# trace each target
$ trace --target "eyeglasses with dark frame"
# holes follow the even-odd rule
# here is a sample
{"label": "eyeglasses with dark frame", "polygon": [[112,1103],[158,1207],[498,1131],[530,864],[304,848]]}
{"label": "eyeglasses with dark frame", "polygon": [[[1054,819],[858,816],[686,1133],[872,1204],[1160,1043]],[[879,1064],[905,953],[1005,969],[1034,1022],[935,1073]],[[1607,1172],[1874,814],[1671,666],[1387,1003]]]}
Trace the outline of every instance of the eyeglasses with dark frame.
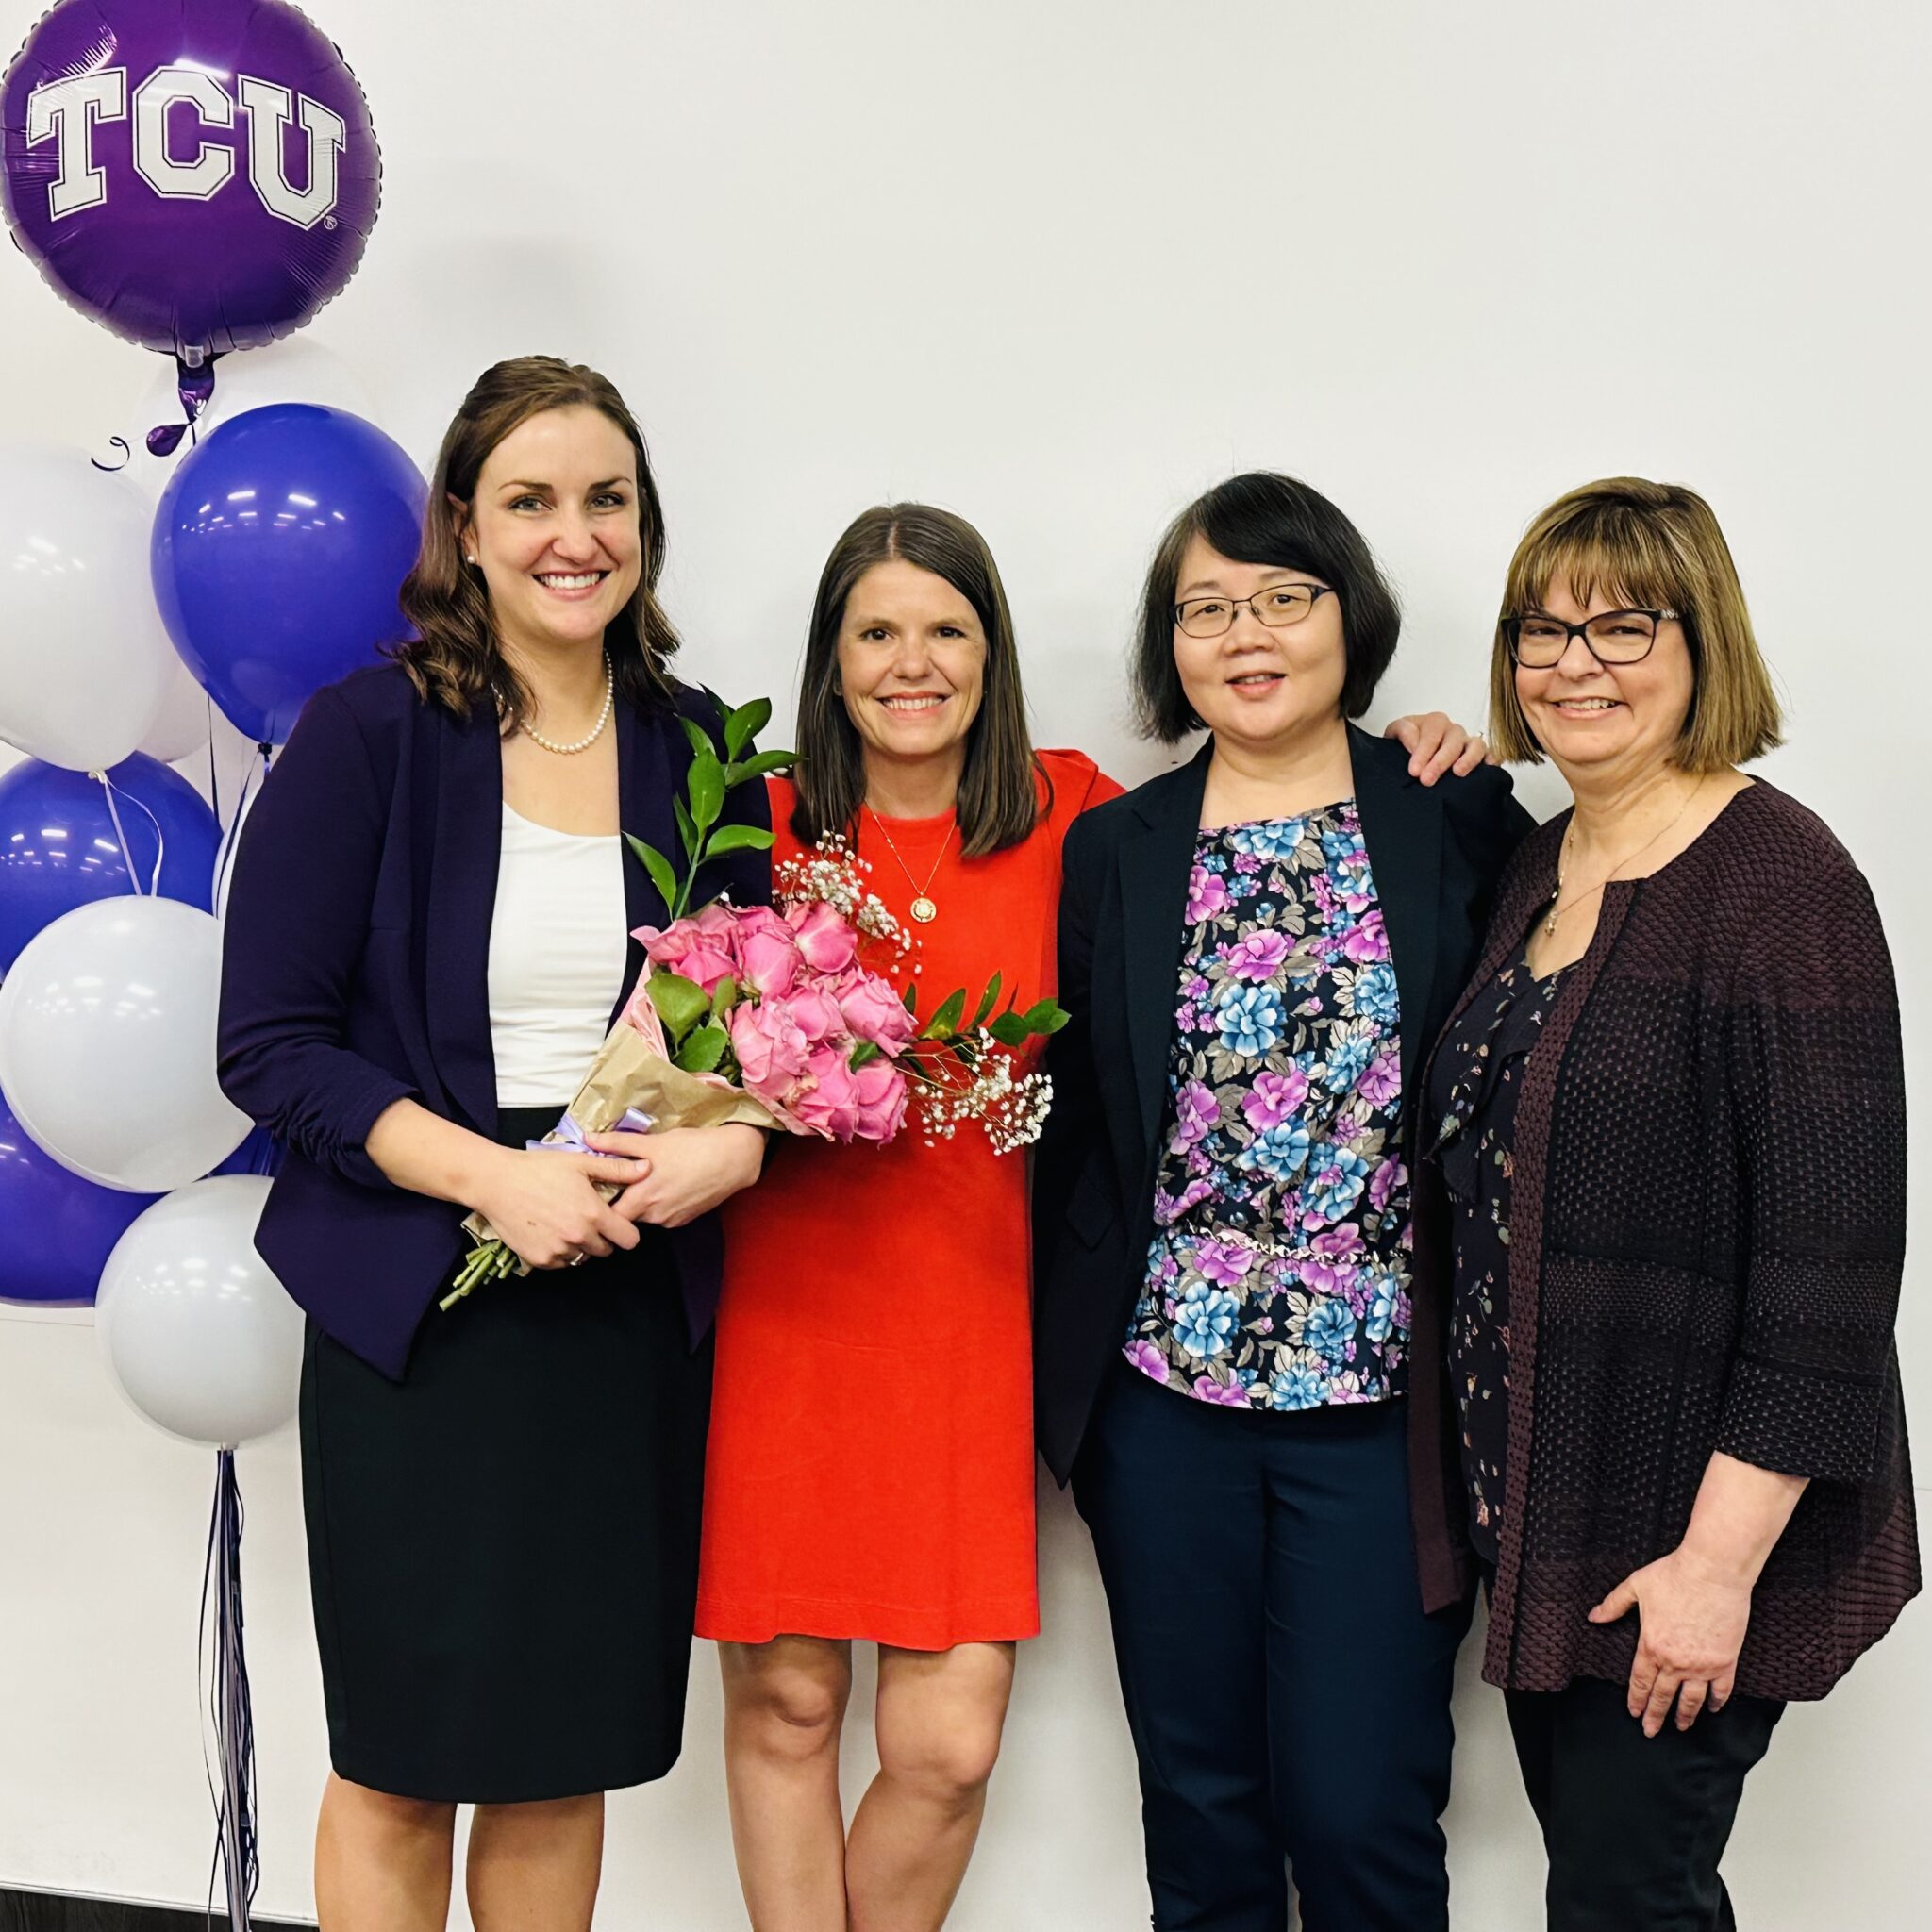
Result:
{"label": "eyeglasses with dark frame", "polygon": [[1504,618],[1502,625],[1512,663],[1524,668],[1553,669],[1563,658],[1573,638],[1580,639],[1600,665],[1628,665],[1643,660],[1654,647],[1660,623],[1676,619],[1678,613],[1669,608],[1634,608],[1599,613],[1575,625],[1542,611]]}
{"label": "eyeglasses with dark frame", "polygon": [[1307,584],[1286,584],[1260,591],[1250,598],[1199,597],[1174,605],[1174,622],[1185,635],[1198,639],[1215,638],[1230,630],[1241,608],[1248,608],[1262,625],[1272,628],[1289,627],[1305,620],[1322,596],[1335,594],[1331,587]]}

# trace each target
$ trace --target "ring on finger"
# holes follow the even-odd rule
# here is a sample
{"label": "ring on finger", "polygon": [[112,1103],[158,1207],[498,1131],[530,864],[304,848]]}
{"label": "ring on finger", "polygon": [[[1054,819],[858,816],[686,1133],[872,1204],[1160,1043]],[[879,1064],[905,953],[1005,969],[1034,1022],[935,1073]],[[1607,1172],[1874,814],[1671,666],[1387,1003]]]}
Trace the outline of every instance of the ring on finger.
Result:
{"label": "ring on finger", "polygon": [[581,1265],[589,1258],[587,1253],[583,1251],[579,1251],[572,1257],[567,1265],[573,1268]]}

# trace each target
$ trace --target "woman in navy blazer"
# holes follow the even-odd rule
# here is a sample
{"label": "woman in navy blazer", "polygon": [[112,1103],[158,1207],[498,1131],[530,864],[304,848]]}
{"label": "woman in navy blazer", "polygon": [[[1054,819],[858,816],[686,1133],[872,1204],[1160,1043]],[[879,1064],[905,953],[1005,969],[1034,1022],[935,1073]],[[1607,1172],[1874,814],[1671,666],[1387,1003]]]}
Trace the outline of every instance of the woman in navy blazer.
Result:
{"label": "woman in navy blazer", "polygon": [[[718,728],[717,702],[669,676],[675,639],[654,596],[663,557],[661,515],[641,433],[607,380],[550,358],[526,358],[487,371],[465,400],[440,453],[421,554],[402,596],[418,640],[310,700],[242,834],[228,908],[220,1037],[223,1088],[287,1148],[257,1237],[260,1251],[310,1318],[300,1411],[311,1578],[334,1766],[318,1827],[317,1898],[328,1932],[414,1932],[446,1923],[456,1805],[475,1803],[467,1881],[476,1922],[588,1927],[597,1886],[605,1790],[661,1776],[678,1755],[691,1626],[720,1243],[713,1208],[758,1174],[763,1138],[747,1127],[613,1139],[601,1156],[525,1149],[558,1120],[642,962],[630,930],[669,914],[620,830],[674,851],[673,802],[691,760],[687,721]],[[446,1314],[434,1308],[466,1246],[458,1224],[480,1209],[535,1272],[481,1289]],[[755,851],[723,860],[704,883],[747,904],[768,898],[767,860]],[[732,794],[746,822],[763,824],[763,787]],[[626,1185],[607,1204],[591,1176]]]}
{"label": "woman in navy blazer", "polygon": [[1355,728],[1395,649],[1400,615],[1364,541],[1334,505],[1294,479],[1259,473],[1225,482],[1176,518],[1149,570],[1135,668],[1147,732],[1170,743],[1202,724],[1211,736],[1192,761],[1083,815],[1068,832],[1058,933],[1059,993],[1073,1019],[1048,1048],[1055,1095],[1035,1174],[1035,1379],[1039,1445],[1092,1530],[1140,1768],[1148,1872],[1157,1932],[1283,1932],[1290,1864],[1307,1932],[1441,1932],[1448,1914],[1441,1810],[1448,1798],[1453,1666],[1468,1607],[1424,1615],[1410,1528],[1403,1395],[1411,1357],[1437,1374],[1429,1285],[1410,1249],[1407,1186],[1419,1069],[1470,969],[1497,874],[1531,822],[1496,769],[1420,783],[1401,748]]}

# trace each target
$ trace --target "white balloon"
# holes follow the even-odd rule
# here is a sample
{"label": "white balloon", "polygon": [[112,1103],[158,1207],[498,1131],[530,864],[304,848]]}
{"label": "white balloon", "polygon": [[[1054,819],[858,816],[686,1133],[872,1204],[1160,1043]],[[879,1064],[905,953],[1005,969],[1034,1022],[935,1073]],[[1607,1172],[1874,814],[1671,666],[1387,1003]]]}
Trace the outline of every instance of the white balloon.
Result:
{"label": "white balloon", "polygon": [[[376,420],[380,411],[368,388],[339,358],[310,339],[307,331],[260,348],[223,355],[215,364],[213,392],[194,425],[193,436],[202,437],[229,418],[273,403],[300,402],[342,408],[366,419]],[[163,358],[118,432],[132,453],[121,473],[151,502],[157,501],[176,468],[194,445],[189,435],[165,458],[148,452],[144,439],[151,428],[186,425],[173,363]],[[114,459],[104,450],[102,461]]]}
{"label": "white balloon", "polygon": [[255,1249],[253,1236],[271,1185],[265,1177],[224,1176],[199,1180],[148,1208],[123,1234],[103,1270],[95,1305],[96,1334],[112,1380],[136,1411],[168,1433],[190,1442],[229,1448],[284,1426],[296,1412],[304,1337],[303,1314]]}
{"label": "white balloon", "polygon": [[209,744],[211,725],[209,699],[185,664],[177,656],[158,712],[138,749],[163,763],[174,763],[202,751]]}
{"label": "white balloon", "polygon": [[244,1139],[250,1122],[220,1091],[215,1078],[215,1035],[220,979],[220,926],[208,912],[164,898],[129,896],[90,902],[54,920],[27,943],[0,985],[0,1083],[22,1127],[48,1154],[89,1180],[126,1191],[161,1192],[180,1187],[218,1166]]}
{"label": "white balloon", "polygon": [[75,770],[104,769],[129,756],[151,728],[177,662],[155,605],[148,570],[151,514],[136,491],[117,477],[97,470],[77,451],[12,445],[0,448],[0,739],[36,758]]}

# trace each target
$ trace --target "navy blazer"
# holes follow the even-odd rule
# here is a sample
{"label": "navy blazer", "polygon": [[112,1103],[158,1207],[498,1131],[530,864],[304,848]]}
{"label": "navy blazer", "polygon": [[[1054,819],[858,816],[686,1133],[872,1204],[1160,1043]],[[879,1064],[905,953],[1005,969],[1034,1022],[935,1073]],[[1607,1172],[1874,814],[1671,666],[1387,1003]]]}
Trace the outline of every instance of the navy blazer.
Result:
{"label": "navy blazer", "polygon": [[[1038,1151],[1034,1185],[1036,1432],[1042,1455],[1058,1482],[1066,1483],[1109,1359],[1122,1352],[1146,1269],[1156,1176],[1167,1110],[1179,968],[1188,933],[1184,910],[1212,742],[1189,763],[1080,816],[1065,839],[1058,929],[1058,999],[1073,1017],[1047,1048],[1055,1099]],[[1506,861],[1533,824],[1502,771],[1491,767],[1426,788],[1409,774],[1402,746],[1349,727],[1357,805],[1398,985],[1404,1137],[1412,1139],[1421,1067],[1476,959],[1493,893]],[[1410,1359],[1427,1358],[1419,1319]],[[1427,1297],[1420,1284],[1411,1299],[1420,1312]]]}
{"label": "navy blazer", "polygon": [[[243,825],[226,908],[217,1067],[223,1091],[287,1148],[256,1236],[257,1248],[298,1304],[334,1339],[390,1377],[401,1380],[417,1326],[465,1251],[464,1208],[392,1185],[366,1154],[365,1138],[379,1114],[403,1097],[488,1137],[498,1127],[486,974],[501,848],[501,734],[489,707],[461,720],[441,704],[421,701],[400,666],[361,670],[310,698]],[[679,714],[718,729],[720,708],[710,693],[679,687],[674,711],[616,704],[622,826],[667,854],[677,850],[672,803],[693,757]],[[724,1257],[717,1217],[711,1214],[668,1234],[694,1347],[715,1314]],[[703,884],[742,905],[770,901],[768,856],[743,851],[708,867]],[[666,924],[669,909],[627,847],[623,860],[627,926]],[[753,783],[729,794],[726,819],[768,826],[765,786]],[[624,982],[628,991],[644,958],[632,940]]]}

